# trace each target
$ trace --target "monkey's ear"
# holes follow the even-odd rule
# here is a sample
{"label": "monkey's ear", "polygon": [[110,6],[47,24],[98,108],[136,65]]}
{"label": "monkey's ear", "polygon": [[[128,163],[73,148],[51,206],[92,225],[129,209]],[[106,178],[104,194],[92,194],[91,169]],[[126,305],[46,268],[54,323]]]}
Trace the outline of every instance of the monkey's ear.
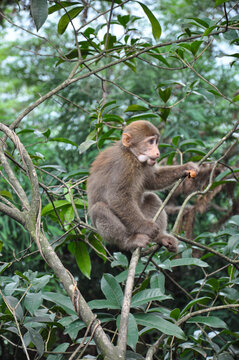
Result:
{"label": "monkey's ear", "polygon": [[122,136],[122,142],[123,146],[128,147],[132,146],[131,145],[131,135],[127,133],[123,133]]}

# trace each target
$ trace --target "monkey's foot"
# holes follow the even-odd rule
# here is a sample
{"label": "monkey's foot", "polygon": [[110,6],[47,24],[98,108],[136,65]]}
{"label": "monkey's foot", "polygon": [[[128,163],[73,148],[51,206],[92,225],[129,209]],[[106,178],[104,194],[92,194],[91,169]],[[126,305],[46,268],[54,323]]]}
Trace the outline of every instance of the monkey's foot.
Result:
{"label": "monkey's foot", "polygon": [[156,238],[155,242],[160,244],[166,247],[169,251],[173,252],[177,252],[178,250],[178,240],[174,237],[173,236],[166,233],[164,234],[162,234]]}
{"label": "monkey's foot", "polygon": [[142,247],[142,248],[147,246],[149,242],[150,239],[148,235],[144,234],[135,234],[137,235],[132,235],[127,241],[127,248],[130,249],[134,249],[138,247]]}

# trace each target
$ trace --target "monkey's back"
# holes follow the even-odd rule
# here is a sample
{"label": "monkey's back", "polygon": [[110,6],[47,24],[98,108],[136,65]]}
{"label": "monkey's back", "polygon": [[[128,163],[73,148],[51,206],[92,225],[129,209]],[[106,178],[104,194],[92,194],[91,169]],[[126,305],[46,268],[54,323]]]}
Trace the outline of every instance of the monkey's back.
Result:
{"label": "monkey's back", "polygon": [[108,203],[114,198],[116,201],[118,196],[123,196],[126,190],[128,192],[132,183],[132,179],[137,179],[138,183],[142,184],[142,169],[140,172],[141,165],[134,156],[128,151],[124,150],[121,146],[120,142],[116,142],[114,145],[106,149],[99,154],[91,165],[90,174],[87,183],[88,208],[89,210],[96,202],[101,201]]}

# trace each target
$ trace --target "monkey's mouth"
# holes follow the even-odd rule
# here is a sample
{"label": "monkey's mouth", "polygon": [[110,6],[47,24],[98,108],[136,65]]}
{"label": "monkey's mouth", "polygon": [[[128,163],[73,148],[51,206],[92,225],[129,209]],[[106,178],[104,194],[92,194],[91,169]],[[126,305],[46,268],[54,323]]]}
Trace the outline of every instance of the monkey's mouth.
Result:
{"label": "monkey's mouth", "polygon": [[147,161],[148,165],[152,166],[156,163],[156,159],[152,158],[148,158],[148,159]]}

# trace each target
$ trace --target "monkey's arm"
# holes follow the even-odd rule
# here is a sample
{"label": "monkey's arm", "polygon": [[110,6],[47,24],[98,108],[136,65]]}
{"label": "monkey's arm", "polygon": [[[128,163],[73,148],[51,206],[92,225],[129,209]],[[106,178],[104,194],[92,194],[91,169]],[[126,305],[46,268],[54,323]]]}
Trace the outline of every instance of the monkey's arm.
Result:
{"label": "monkey's arm", "polygon": [[199,170],[199,169],[198,165],[192,162],[188,162],[188,163],[182,165],[164,166],[156,166],[151,168],[149,173],[145,181],[145,188],[149,190],[158,190],[166,188],[171,185],[175,183],[179,178],[188,176],[190,172],[190,170],[194,170],[197,174]]}

